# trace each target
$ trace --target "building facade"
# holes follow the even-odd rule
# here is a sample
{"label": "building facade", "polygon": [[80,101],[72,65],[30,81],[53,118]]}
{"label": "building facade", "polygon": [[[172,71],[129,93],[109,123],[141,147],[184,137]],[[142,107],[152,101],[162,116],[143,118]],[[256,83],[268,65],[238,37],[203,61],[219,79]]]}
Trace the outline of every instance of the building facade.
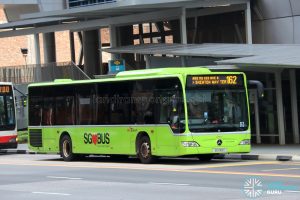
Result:
{"label": "building facade", "polygon": [[[300,1],[296,0],[216,0],[212,1],[200,0],[155,0],[151,1],[141,0],[137,1],[129,0],[67,0],[45,1],[24,0],[21,4],[0,0],[3,9],[9,22],[1,25],[0,29],[7,30],[0,33],[0,42],[7,43],[9,39],[17,40],[14,44],[14,54],[16,59],[10,59],[12,66],[16,62],[24,63],[22,55],[17,54],[17,49],[27,45],[29,49],[28,62],[35,63],[43,63],[67,61],[71,60],[78,65],[82,66],[85,73],[90,76],[107,73],[107,60],[121,58],[125,60],[127,70],[146,68],[176,66],[190,66],[226,64],[235,64],[240,71],[245,71],[250,79],[257,79],[264,83],[266,97],[259,103],[255,97],[256,91],[250,92],[253,142],[260,143],[272,143],[276,144],[299,143],[299,119],[298,115],[299,93],[299,81],[295,78],[299,72],[300,62],[296,55],[294,59],[286,51],[299,52],[300,34]],[[204,48],[204,53],[198,47],[196,52],[188,51],[183,54],[177,54],[170,50],[160,54],[148,53],[154,50],[151,44],[173,44],[178,43],[184,45],[193,44],[204,45],[208,43],[218,44],[219,52]],[[276,51],[276,57],[281,56],[289,57],[285,62],[272,62],[272,53],[256,56],[264,56],[260,63],[248,62],[243,58],[249,56],[254,56],[253,49],[265,48],[267,44],[285,44],[285,48],[278,46],[272,46]],[[225,51],[220,44],[236,44]],[[4,64],[9,56],[4,56],[6,51],[1,48],[4,54],[0,58]],[[107,46],[116,50],[111,54],[105,53]],[[243,47],[244,56],[233,50]],[[138,49],[143,46],[147,47],[143,52]],[[229,67],[222,70],[234,70]],[[130,48],[119,48],[130,45]],[[232,60],[237,57],[243,60]],[[255,44],[264,44],[262,47]]]}

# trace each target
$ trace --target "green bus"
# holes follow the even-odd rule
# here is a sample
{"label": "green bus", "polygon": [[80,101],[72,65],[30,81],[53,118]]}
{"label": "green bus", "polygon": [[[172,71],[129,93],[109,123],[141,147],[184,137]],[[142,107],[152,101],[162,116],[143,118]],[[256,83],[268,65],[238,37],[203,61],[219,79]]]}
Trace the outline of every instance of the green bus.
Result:
{"label": "green bus", "polygon": [[97,79],[76,81],[62,79],[47,83],[38,83],[30,84],[28,88],[29,130],[29,148],[35,152],[52,153],[59,153],[65,161],[71,161],[79,157],[88,155],[137,156],[142,163],[151,163],[158,157],[166,157],[191,156],[208,161],[216,154],[239,153],[245,153],[250,151],[250,127],[246,75],[240,72],[211,72],[208,68],[194,67],[188,68],[170,68],[139,70],[120,72],[113,77]]}

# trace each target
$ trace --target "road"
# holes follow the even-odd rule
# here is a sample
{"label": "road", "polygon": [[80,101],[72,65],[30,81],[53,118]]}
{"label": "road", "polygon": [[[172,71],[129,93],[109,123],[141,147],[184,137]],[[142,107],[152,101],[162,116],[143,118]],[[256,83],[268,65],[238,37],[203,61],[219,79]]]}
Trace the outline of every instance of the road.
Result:
{"label": "road", "polygon": [[160,159],[157,164],[147,165],[140,164],[137,159],[118,160],[102,157],[91,157],[81,161],[73,162],[63,162],[58,155],[20,154],[0,154],[0,192],[1,200],[28,199],[34,200],[39,199],[103,199],[107,200],[114,199],[146,200],[161,199],[183,200],[188,199],[250,199],[254,197],[258,199],[300,199],[300,162],[258,161],[223,160],[213,160],[209,162],[202,162],[192,159]]}

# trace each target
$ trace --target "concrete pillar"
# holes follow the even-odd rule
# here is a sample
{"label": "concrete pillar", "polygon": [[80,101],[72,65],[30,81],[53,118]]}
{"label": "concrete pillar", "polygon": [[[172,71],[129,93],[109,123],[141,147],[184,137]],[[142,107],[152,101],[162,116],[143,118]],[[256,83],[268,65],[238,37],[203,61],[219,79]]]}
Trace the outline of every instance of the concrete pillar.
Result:
{"label": "concrete pillar", "polygon": [[245,11],[245,25],[246,31],[245,29],[246,33],[246,40],[247,44],[252,44],[252,30],[251,17],[251,13],[250,0],[248,0],[247,5],[247,7]]}
{"label": "concrete pillar", "polygon": [[[110,40],[110,47],[112,48],[117,47],[117,30],[116,26],[112,25],[109,26]],[[117,59],[118,59],[118,55],[114,54],[112,54],[111,57],[112,60]]]}
{"label": "concrete pillar", "polygon": [[[186,18],[186,9],[184,8],[182,8],[182,13],[180,17],[180,25],[181,39],[181,43],[183,44],[187,44],[187,35]],[[182,67],[185,67],[186,65],[186,58],[183,56],[181,56],[181,63]]]}
{"label": "concrete pillar", "polygon": [[279,134],[279,143],[280,145],[284,145],[285,143],[285,137],[284,116],[283,106],[282,89],[282,81],[281,72],[283,71],[276,71],[275,74],[276,91],[277,107],[278,128]]}
{"label": "concrete pillar", "polygon": [[171,26],[173,38],[173,43],[181,43],[180,24],[180,20],[172,20],[168,22],[172,25]]}
{"label": "concrete pillar", "polygon": [[182,8],[182,13],[180,17],[180,25],[181,39],[181,43],[183,44],[187,44],[187,34],[186,19],[186,9],[184,8]]}
{"label": "concrete pillar", "polygon": [[292,120],[293,135],[293,139],[295,144],[299,144],[299,132],[298,117],[298,113],[297,96],[297,92],[296,77],[296,73],[295,69],[290,69],[289,72],[290,80],[290,84],[291,102]]}
{"label": "concrete pillar", "polygon": [[84,64],[84,71],[88,76],[93,77],[93,75],[100,74],[100,70],[99,53],[99,30],[91,30],[87,31],[83,31],[83,44]]}
{"label": "concrete pillar", "polygon": [[55,33],[53,32],[49,33],[44,33],[43,36],[44,54],[44,63],[51,63],[56,62],[56,52],[55,37]]}
{"label": "concrete pillar", "polygon": [[[267,95],[267,97],[268,105],[266,105],[268,114],[268,119],[269,130],[271,134],[274,134],[275,132],[275,126],[276,126],[275,122],[275,118],[273,104],[273,96],[276,95],[272,93],[272,90],[269,90],[270,94]],[[269,73],[267,73],[266,76],[266,88],[270,88],[269,89],[273,88],[272,80],[273,78],[273,74]],[[271,137],[270,142],[272,144],[276,143],[275,142],[275,137]]]}
{"label": "concrete pillar", "polygon": [[256,89],[254,92],[254,103],[255,115],[256,135],[256,140],[257,144],[261,144],[261,140],[260,125],[259,110],[258,99],[258,95]]}
{"label": "concrete pillar", "polygon": [[98,52],[99,56],[98,54],[99,62],[99,74],[103,74],[104,70],[103,68],[102,53],[102,48],[101,33],[101,28],[98,32],[98,39],[99,37],[98,42],[98,48],[99,54]]}
{"label": "concrete pillar", "polygon": [[[132,45],[134,44],[133,39],[133,26],[131,25],[127,25],[129,26],[122,26],[117,29],[118,33],[117,35],[118,37],[117,42],[118,40],[118,44],[116,45],[123,46]],[[126,69],[129,69],[129,67],[136,67],[136,64],[134,54],[120,54],[119,57],[120,58],[124,59],[126,63]],[[137,66],[139,67],[143,67],[145,66],[145,62],[143,62],[142,65]]]}
{"label": "concrete pillar", "polygon": [[35,80],[36,82],[40,82],[42,80],[41,67],[40,49],[40,47],[39,34],[37,33],[35,34],[34,35],[34,41],[35,57],[35,61],[36,67]]}
{"label": "concrete pillar", "polygon": [[71,60],[73,63],[76,63],[75,50],[74,34],[74,32],[70,31],[69,31],[70,44],[70,48]]}

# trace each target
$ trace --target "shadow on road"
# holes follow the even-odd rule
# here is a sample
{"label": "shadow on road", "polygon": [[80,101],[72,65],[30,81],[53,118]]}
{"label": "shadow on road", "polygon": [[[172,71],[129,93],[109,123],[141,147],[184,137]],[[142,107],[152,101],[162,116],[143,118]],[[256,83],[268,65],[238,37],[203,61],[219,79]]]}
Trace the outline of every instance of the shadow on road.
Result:
{"label": "shadow on road", "polygon": [[[240,162],[244,162],[246,161],[236,160],[217,159],[213,159],[210,161],[200,161],[196,158],[174,158],[164,157],[156,160],[155,164],[178,165],[184,166],[185,165],[198,165],[203,163],[204,164],[216,164],[225,163]],[[71,162],[82,162],[91,163],[89,162],[115,163],[136,164],[140,164],[140,160],[135,157],[128,157],[130,158],[120,157],[100,156],[86,156],[88,157],[81,158]],[[63,162],[63,158],[58,158],[56,159],[42,159],[38,161],[52,161]]]}

